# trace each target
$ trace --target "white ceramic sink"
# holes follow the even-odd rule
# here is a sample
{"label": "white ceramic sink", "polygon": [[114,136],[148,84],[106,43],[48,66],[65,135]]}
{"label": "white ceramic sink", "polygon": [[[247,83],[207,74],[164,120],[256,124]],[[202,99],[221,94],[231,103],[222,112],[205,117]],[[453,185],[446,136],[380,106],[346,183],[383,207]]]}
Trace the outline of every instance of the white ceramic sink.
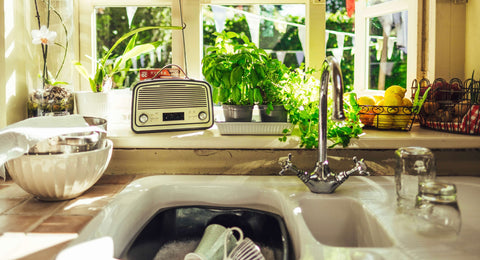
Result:
{"label": "white ceramic sink", "polygon": [[[151,254],[143,258],[130,258],[127,251],[134,247],[136,251],[142,252],[166,241],[158,235],[169,233],[169,238],[192,225],[182,225],[175,217],[181,216],[186,220],[184,213],[200,212],[196,219],[200,226],[207,223],[212,216],[226,209],[251,210],[262,214],[246,219],[257,224],[251,226],[259,233],[280,233],[283,249],[287,248],[288,252],[270,259],[418,259],[475,259],[479,254],[480,229],[477,223],[480,210],[473,196],[480,196],[480,178],[459,179],[462,185],[457,185],[459,192],[459,201],[465,225],[457,242],[447,242],[421,237],[408,227],[409,223],[401,223],[395,211],[395,197],[393,176],[385,177],[366,177],[352,176],[332,194],[313,194],[296,176],[180,176],[162,175],[142,178],[131,183],[100,213],[82,230],[78,237],[56,259],[68,259],[73,255],[81,255],[99,248],[109,251],[102,254],[124,259],[153,259]],[[238,211],[236,215],[242,217],[252,214]],[[279,225],[271,224],[277,220],[281,220]],[[176,209],[186,207],[185,212]],[[147,238],[144,242],[141,237]]]}
{"label": "white ceramic sink", "polygon": [[372,214],[365,209],[362,204],[355,200],[350,198],[307,197],[299,200],[299,205],[301,209],[302,215],[310,231],[317,241],[328,246],[343,247],[392,247],[393,243],[390,237]]}

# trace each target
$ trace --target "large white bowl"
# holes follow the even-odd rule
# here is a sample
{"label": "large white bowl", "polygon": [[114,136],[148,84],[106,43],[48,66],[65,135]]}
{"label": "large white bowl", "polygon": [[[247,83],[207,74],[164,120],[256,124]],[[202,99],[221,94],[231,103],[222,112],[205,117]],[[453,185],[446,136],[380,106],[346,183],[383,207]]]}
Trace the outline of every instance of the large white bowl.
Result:
{"label": "large white bowl", "polygon": [[15,159],[10,160],[6,164],[7,169],[14,182],[26,191],[32,194],[39,199],[52,201],[72,199],[80,195],[96,183],[106,169],[110,161],[113,148],[113,144],[111,140],[107,140],[106,145],[102,148],[90,151],[66,154],[39,155],[31,154],[27,154]]}

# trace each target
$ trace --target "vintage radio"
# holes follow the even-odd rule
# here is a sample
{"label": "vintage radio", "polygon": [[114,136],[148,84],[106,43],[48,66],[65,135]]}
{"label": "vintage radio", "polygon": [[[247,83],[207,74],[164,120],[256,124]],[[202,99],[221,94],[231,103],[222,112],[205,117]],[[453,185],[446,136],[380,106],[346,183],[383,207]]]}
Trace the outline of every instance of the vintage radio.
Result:
{"label": "vintage radio", "polygon": [[170,78],[166,79],[155,79],[141,81],[134,86],[132,93],[131,127],[134,132],[138,133],[183,130],[206,129],[211,127],[214,121],[212,95],[212,91],[211,87],[207,82],[194,80],[186,78]]}

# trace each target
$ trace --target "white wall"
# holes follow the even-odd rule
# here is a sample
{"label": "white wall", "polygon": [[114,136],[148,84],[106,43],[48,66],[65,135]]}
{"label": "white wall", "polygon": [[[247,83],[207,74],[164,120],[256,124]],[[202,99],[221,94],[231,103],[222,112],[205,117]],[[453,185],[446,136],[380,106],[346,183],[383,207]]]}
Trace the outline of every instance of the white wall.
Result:
{"label": "white wall", "polygon": [[465,61],[465,78],[471,77],[471,73],[475,70],[476,78],[478,81],[480,74],[480,47],[479,49],[480,41],[480,0],[471,0],[467,3],[466,18],[466,35],[465,48],[466,52]]}
{"label": "white wall", "polygon": [[5,14],[3,24],[4,33],[0,35],[4,35],[3,44],[4,51],[0,49],[0,53],[5,53],[5,56],[0,59],[0,64],[4,62],[0,85],[0,98],[1,106],[0,113],[1,117],[0,124],[10,124],[21,120],[26,117],[26,100],[28,93],[28,89],[25,82],[25,65],[27,61],[25,59],[25,39],[24,35],[25,31],[23,11],[23,1],[13,0],[2,0],[5,9],[3,14]]}

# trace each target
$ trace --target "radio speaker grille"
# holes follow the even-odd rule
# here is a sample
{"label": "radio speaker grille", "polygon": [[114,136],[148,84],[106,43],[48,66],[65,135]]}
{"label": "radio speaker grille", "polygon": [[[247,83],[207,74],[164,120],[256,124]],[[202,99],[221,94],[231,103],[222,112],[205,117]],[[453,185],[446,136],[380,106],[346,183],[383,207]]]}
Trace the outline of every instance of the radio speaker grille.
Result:
{"label": "radio speaker grille", "polygon": [[207,92],[204,86],[193,84],[171,83],[169,84],[164,84],[161,86],[146,86],[140,89],[138,93],[138,101],[137,105],[139,110],[158,109],[185,108],[208,107]]}

